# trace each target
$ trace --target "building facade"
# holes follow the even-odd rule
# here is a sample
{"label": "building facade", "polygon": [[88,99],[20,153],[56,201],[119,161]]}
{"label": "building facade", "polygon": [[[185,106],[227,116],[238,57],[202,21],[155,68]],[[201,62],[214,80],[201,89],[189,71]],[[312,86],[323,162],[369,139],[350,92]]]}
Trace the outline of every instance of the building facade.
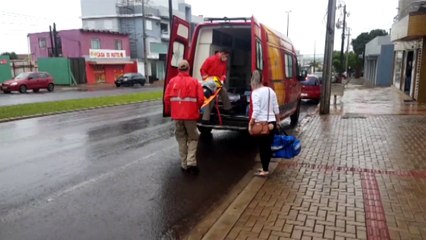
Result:
{"label": "building facade", "polygon": [[[145,0],[143,9],[142,7],[142,0],[81,0],[82,16],[83,29],[92,29],[116,31],[129,34],[130,48],[130,56],[138,61],[138,68],[140,73],[146,74],[154,80],[163,79],[165,75],[165,59],[167,52],[170,28],[169,23],[169,17],[168,0]],[[172,0],[173,10],[173,14],[190,22],[197,23],[202,21],[202,17],[192,15],[191,6],[187,4],[182,0]],[[147,69],[145,72],[144,61],[146,61]],[[143,20],[145,20],[145,30],[144,28]],[[145,44],[143,42],[145,34]],[[143,47],[146,46],[146,51]]]}
{"label": "building facade", "polygon": [[[81,59],[85,65],[85,71],[88,84],[103,83],[113,83],[117,77],[127,72],[137,72],[136,62],[131,60],[130,55],[130,50],[129,35],[116,32],[91,30],[81,29],[68,30],[58,31],[56,43],[58,54],[55,56],[73,59]],[[41,58],[55,57],[54,41],[50,36],[50,32],[44,32],[40,33],[34,33],[28,34],[32,59],[36,61]]]}
{"label": "building facade", "polygon": [[391,39],[395,45],[394,54],[394,62],[393,85],[410,96],[419,103],[426,103],[426,18],[426,0],[399,0],[398,14],[395,18],[391,33]]}
{"label": "building facade", "polygon": [[390,39],[389,35],[386,36],[379,36],[375,38],[366,44],[365,51],[364,76],[367,85],[372,86],[392,86],[393,62],[394,46]]}

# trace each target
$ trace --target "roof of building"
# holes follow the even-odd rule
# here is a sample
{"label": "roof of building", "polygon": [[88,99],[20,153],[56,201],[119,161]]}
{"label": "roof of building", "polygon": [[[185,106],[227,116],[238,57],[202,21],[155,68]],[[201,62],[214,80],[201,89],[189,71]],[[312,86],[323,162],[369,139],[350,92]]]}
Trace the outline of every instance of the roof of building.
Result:
{"label": "roof of building", "polygon": [[130,34],[124,33],[123,33],[107,30],[90,29],[80,29],[81,32],[85,32],[98,33],[104,33],[118,35],[128,35]]}
{"label": "roof of building", "polygon": [[[116,35],[128,36],[130,34],[124,33],[122,33],[108,30],[90,29],[86,29],[80,28],[82,29],[73,29],[59,30],[57,31],[58,33],[66,31],[79,31],[89,33],[100,33]],[[39,34],[47,34],[50,32],[39,32],[35,33],[28,33],[27,36]]]}

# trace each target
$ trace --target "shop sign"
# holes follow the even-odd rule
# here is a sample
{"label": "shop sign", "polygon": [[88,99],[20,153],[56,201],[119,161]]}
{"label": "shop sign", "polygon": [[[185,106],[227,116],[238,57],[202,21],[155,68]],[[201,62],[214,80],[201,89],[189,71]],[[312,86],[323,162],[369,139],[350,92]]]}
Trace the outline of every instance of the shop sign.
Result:
{"label": "shop sign", "polygon": [[91,49],[89,50],[90,58],[126,58],[126,54],[125,50],[117,50],[99,49]]}

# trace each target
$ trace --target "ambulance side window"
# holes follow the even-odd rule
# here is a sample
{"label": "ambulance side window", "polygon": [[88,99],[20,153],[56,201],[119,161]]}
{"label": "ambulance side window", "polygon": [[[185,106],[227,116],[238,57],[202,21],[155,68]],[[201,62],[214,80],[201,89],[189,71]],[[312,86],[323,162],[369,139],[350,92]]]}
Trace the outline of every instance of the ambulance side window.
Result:
{"label": "ambulance side window", "polygon": [[293,78],[294,75],[293,70],[293,59],[292,55],[288,54],[285,54],[285,62],[286,74],[286,78],[289,79]]}
{"label": "ambulance side window", "polygon": [[177,67],[179,62],[184,58],[185,45],[179,42],[175,41],[173,44],[173,54],[171,60],[171,66],[176,67]]}
{"label": "ambulance side window", "polygon": [[257,55],[256,53],[257,59],[256,58],[257,65],[257,69],[259,70],[263,70],[263,59],[261,42],[260,41],[256,41],[256,51]]}

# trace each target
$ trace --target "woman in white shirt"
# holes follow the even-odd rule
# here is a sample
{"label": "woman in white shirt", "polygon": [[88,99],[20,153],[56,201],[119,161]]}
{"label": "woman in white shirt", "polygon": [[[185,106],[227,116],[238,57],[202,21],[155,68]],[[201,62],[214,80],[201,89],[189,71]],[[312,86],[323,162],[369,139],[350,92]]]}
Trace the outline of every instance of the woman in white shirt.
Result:
{"label": "woman in white shirt", "polygon": [[262,85],[262,81],[260,72],[256,69],[252,74],[251,82],[252,92],[251,97],[252,105],[252,112],[251,119],[249,123],[252,127],[255,122],[263,122],[267,121],[271,127],[270,128],[270,133],[267,135],[256,136],[262,165],[262,169],[259,169],[254,175],[261,176],[269,176],[269,165],[272,154],[271,147],[273,140],[274,134],[274,130],[277,126],[277,122],[279,122],[279,108],[277,98],[275,93],[273,89],[269,87]]}

